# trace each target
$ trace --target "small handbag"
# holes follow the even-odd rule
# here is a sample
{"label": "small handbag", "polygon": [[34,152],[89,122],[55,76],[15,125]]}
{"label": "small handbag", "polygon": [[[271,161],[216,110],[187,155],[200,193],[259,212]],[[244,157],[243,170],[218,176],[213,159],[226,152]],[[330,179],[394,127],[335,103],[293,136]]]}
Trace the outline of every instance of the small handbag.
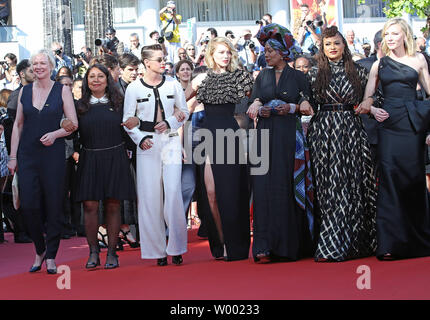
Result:
{"label": "small handbag", "polygon": [[168,23],[161,31],[161,37],[163,37],[167,40],[169,41],[173,39],[174,35],[173,31],[170,31],[166,32],[166,31],[168,27],[173,21],[173,19],[170,19]]}
{"label": "small handbag", "polygon": [[18,177],[17,173],[15,173],[12,182],[12,187],[13,205],[16,211],[17,210],[18,210],[20,206],[19,192],[18,185]]}

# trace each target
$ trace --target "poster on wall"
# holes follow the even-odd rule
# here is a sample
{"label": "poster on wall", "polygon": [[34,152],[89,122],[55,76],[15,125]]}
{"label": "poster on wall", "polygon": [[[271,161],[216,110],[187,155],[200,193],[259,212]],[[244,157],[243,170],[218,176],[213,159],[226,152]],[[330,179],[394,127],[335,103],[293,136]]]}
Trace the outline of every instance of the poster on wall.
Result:
{"label": "poster on wall", "polygon": [[325,23],[328,26],[338,25],[338,15],[337,0],[290,0],[291,10],[291,17],[292,19],[291,24],[293,31],[294,36],[297,38],[299,31],[300,27],[316,27],[320,26]]}

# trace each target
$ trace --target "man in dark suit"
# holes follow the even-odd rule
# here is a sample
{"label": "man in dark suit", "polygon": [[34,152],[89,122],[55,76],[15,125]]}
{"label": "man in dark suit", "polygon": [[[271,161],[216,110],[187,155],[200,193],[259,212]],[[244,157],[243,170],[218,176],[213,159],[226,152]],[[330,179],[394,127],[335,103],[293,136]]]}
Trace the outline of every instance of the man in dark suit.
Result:
{"label": "man in dark suit", "polygon": [[[376,149],[377,151],[378,138],[377,134],[378,122],[373,118],[369,118],[369,115],[362,114],[361,116],[366,131],[368,135],[369,141],[371,148],[372,159],[376,168],[377,160],[377,154]],[[362,59],[357,61],[357,63],[366,68],[370,72],[372,66],[374,62],[378,60],[384,56],[382,49],[382,30],[379,30],[374,37],[374,53],[367,58]]]}

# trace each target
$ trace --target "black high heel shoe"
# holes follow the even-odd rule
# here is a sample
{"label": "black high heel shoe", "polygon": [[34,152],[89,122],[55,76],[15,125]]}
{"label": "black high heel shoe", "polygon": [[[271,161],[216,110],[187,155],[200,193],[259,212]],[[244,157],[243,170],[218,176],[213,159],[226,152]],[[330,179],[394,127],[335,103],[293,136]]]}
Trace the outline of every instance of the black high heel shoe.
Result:
{"label": "black high heel shoe", "polygon": [[182,255],[176,255],[178,256],[173,256],[172,259],[172,263],[176,265],[179,265],[183,263],[183,260]]}
{"label": "black high heel shoe", "polygon": [[[50,270],[47,265],[47,272],[49,274],[57,274],[57,269],[55,265],[55,268],[51,269]],[[47,264],[47,259],[45,259],[45,260],[46,266]]]}
{"label": "black high heel shoe", "polygon": [[271,262],[271,255],[269,251],[264,251],[266,252],[257,253],[255,257],[254,258],[254,262],[257,263],[267,263]]}
{"label": "black high heel shoe", "polygon": [[43,263],[46,259],[46,254],[44,254],[44,255],[41,262],[39,266],[35,266],[33,265],[29,271],[30,273],[34,273],[35,272],[40,271]]}
{"label": "black high heel shoe", "polygon": [[107,263],[106,261],[104,268],[107,269],[111,269],[118,268],[119,266],[118,255],[114,252],[109,252],[108,251],[107,256],[114,257],[116,261],[113,263]]}
{"label": "black high heel shoe", "polygon": [[126,236],[128,235],[129,233],[131,237],[132,235],[130,231],[131,230],[126,231],[120,230],[121,236],[120,238],[127,243],[128,243],[131,248],[139,248],[140,246],[140,245],[137,241],[133,239],[134,241],[134,242],[129,239],[130,238]]}
{"label": "black high heel shoe", "polygon": [[167,257],[163,257],[165,258],[161,258],[157,259],[157,265],[160,266],[164,266],[168,265]]}
{"label": "black high heel shoe", "polygon": [[[100,265],[100,260],[99,253],[100,251],[98,247],[96,248],[91,248],[90,251],[90,255],[85,267],[87,268],[85,269],[93,269]],[[95,257],[93,256],[97,256],[97,257],[96,261],[90,261],[92,257]]]}

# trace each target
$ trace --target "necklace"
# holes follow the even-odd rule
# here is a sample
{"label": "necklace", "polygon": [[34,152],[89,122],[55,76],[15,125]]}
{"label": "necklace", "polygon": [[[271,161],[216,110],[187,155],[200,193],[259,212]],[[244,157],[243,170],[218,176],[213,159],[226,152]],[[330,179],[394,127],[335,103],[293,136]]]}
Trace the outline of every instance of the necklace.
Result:
{"label": "necklace", "polygon": [[276,70],[275,68],[275,72],[278,73],[282,73],[284,71],[282,70]]}

